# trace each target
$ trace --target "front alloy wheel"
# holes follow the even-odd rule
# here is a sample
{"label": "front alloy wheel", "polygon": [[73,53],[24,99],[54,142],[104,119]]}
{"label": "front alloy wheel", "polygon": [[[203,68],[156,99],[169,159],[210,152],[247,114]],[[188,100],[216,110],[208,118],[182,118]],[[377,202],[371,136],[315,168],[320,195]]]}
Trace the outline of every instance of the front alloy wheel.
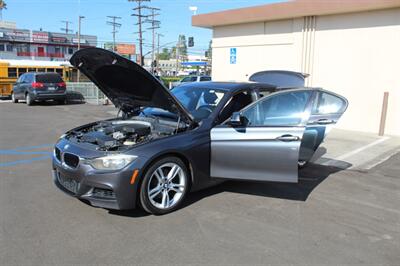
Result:
{"label": "front alloy wheel", "polygon": [[188,189],[188,172],[186,166],[179,158],[171,157],[167,157],[153,164],[147,172],[142,183],[140,194],[140,200],[143,207],[146,211],[155,214],[165,214],[177,209],[179,205],[182,201]]}

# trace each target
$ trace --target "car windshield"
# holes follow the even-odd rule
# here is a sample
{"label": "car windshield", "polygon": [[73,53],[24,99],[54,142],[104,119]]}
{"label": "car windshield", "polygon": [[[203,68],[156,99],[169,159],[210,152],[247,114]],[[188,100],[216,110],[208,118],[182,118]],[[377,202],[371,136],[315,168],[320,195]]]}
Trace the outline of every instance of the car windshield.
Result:
{"label": "car windshield", "polygon": [[[225,94],[226,93],[222,90],[211,88],[205,88],[189,86],[180,86],[171,90],[172,94],[176,97],[189,113],[193,116],[196,121],[200,121],[208,117],[214,110],[218,104]],[[174,118],[177,116],[161,109],[155,108],[147,108],[143,110],[145,115],[149,115],[164,116]]]}

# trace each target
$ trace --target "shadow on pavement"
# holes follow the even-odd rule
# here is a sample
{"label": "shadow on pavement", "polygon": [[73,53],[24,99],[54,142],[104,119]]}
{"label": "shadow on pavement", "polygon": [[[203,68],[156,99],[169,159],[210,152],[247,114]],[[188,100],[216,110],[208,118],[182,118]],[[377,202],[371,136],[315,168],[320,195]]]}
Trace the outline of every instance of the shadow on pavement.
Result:
{"label": "shadow on pavement", "polygon": [[[342,171],[352,166],[351,164],[341,161],[336,161],[334,165],[340,165],[340,167],[329,165],[321,165],[311,163],[302,169],[299,170],[299,182],[297,183],[260,182],[248,181],[227,181],[219,185],[188,194],[181,208],[184,208],[207,197],[215,195],[222,192],[230,192],[259,196],[301,201],[306,201],[313,190],[327,178],[332,174]],[[110,210],[109,214],[133,217],[140,217],[148,215],[148,214],[139,208],[135,210],[119,211]]]}

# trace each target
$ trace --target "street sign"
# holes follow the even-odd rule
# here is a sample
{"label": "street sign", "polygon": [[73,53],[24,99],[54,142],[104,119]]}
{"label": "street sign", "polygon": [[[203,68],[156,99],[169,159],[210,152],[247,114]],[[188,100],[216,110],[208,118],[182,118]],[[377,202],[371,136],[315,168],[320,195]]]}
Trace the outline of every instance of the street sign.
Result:
{"label": "street sign", "polygon": [[237,48],[230,48],[230,64],[236,64],[237,58]]}

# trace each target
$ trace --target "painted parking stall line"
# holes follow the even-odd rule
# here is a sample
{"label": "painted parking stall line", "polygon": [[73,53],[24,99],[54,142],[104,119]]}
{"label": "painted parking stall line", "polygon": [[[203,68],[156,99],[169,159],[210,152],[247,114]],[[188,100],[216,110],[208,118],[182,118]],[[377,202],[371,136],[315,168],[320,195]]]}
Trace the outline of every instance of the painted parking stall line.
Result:
{"label": "painted parking stall line", "polygon": [[14,149],[4,149],[0,150],[0,155],[30,155],[35,156],[39,155],[41,156],[25,159],[21,159],[15,160],[8,162],[2,162],[0,163],[0,167],[4,167],[13,166],[21,164],[30,164],[39,161],[47,160],[51,158],[52,152],[48,151],[33,151],[36,149],[42,149],[47,148],[47,149],[53,146],[53,144],[43,144],[41,145],[30,146],[22,147],[18,147]]}

